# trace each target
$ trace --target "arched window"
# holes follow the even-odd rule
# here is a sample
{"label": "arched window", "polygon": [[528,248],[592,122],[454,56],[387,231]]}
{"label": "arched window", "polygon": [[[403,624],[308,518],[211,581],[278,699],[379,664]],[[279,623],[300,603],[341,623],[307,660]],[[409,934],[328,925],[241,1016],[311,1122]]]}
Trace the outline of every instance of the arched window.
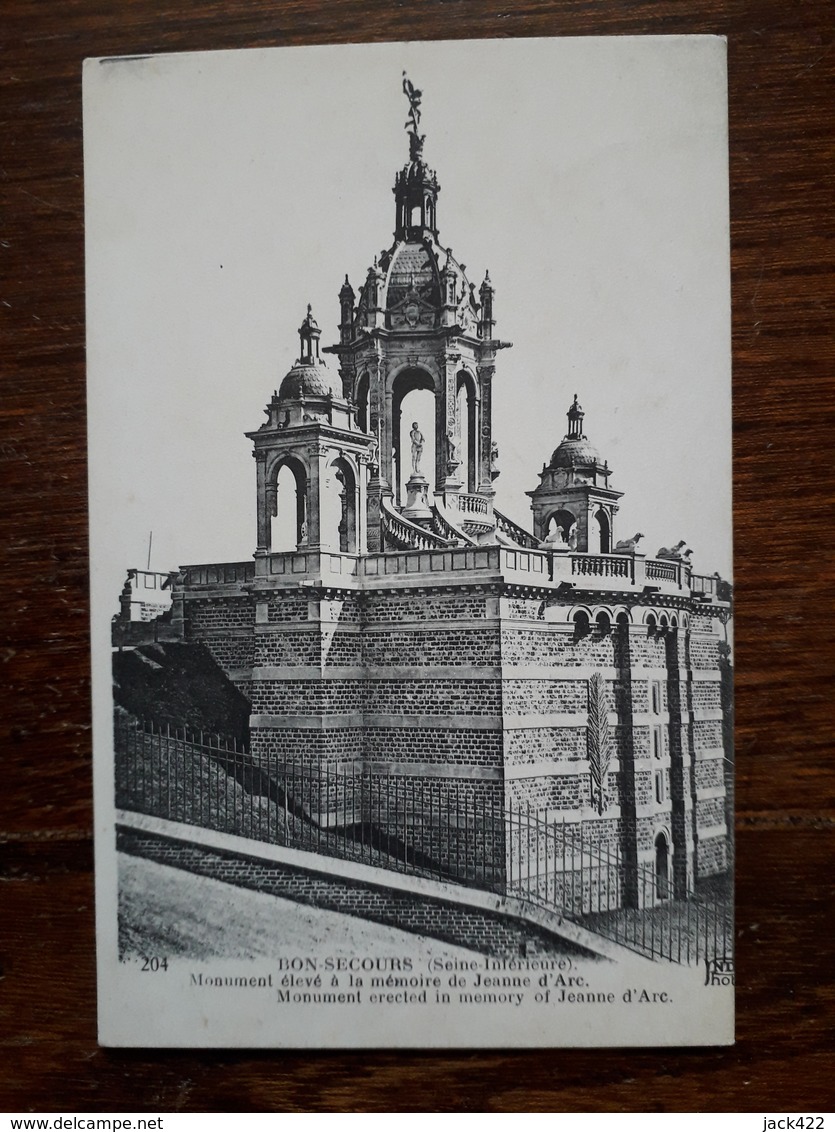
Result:
{"label": "arched window", "polygon": [[599,547],[600,554],[606,554],[610,552],[611,548],[611,528],[609,518],[606,512],[603,508],[599,508],[595,514],[595,518],[598,527]]}
{"label": "arched window", "polygon": [[344,553],[357,553],[357,487],[355,474],[349,462],[340,456],[328,463],[321,493],[320,508],[320,537],[322,547]]}
{"label": "arched window", "polygon": [[276,486],[276,513],[271,520],[271,549],[275,552],[295,551],[305,540],[307,535],[306,510],[306,476],[302,463],[292,459],[285,459],[280,465],[277,471]]}
{"label": "arched window", "polygon": [[584,610],[579,610],[573,617],[575,629],[574,635],[575,641],[581,639],[589,634],[590,630],[590,623],[588,614]]}
{"label": "arched window", "polygon": [[435,387],[431,376],[427,371],[415,368],[402,371],[395,379],[392,391],[392,430],[393,460],[392,478],[398,507],[406,503],[406,483],[414,472],[412,442],[410,435],[415,422],[423,439],[423,445],[419,460],[419,474],[433,484],[435,477]]}
{"label": "arched window", "polygon": [[477,433],[477,401],[475,384],[470,374],[465,371],[460,371],[457,376],[457,415],[459,427],[459,448],[458,457],[464,468],[459,470],[466,491],[474,493],[477,489],[476,447]]}
{"label": "arched window", "polygon": [[360,378],[357,386],[356,403],[356,417],[358,426],[361,431],[367,433],[369,432],[369,390],[370,380],[369,375],[366,371]]}
{"label": "arched window", "polygon": [[657,896],[659,900],[668,900],[670,895],[669,886],[669,843],[665,832],[660,832],[655,839],[655,875]]}
{"label": "arched window", "polygon": [[599,633],[602,635],[608,634],[611,628],[611,623],[610,618],[607,612],[601,610],[596,617],[596,625]]}

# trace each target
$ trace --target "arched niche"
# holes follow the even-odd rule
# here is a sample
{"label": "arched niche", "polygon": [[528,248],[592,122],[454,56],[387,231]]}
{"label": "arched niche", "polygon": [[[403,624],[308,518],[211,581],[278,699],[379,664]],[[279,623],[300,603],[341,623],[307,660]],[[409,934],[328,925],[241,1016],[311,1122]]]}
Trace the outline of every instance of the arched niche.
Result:
{"label": "arched niche", "polygon": [[459,458],[464,468],[458,472],[466,492],[474,493],[477,488],[478,395],[476,381],[467,370],[462,370],[457,373],[456,384],[456,404],[458,427]]}
{"label": "arched niche", "polygon": [[545,535],[547,537],[553,533],[555,527],[559,527],[565,542],[570,545],[572,536],[572,529],[576,529],[577,519],[576,515],[568,509],[564,508],[552,513],[547,519]]}
{"label": "arched niche", "polygon": [[612,622],[611,613],[604,608],[597,611],[595,617],[595,626],[599,635],[606,636],[611,632]]}
{"label": "arched niche", "polygon": [[662,901],[669,899],[671,892],[671,876],[672,878],[670,839],[666,830],[661,830],[656,835],[654,842],[654,870],[657,898]]}
{"label": "arched niche", "polygon": [[585,608],[575,610],[571,617],[574,627],[574,638],[575,642],[589,635],[592,621],[589,610]]}
{"label": "arched niche", "polygon": [[370,431],[369,395],[370,385],[370,376],[366,370],[359,378],[356,388],[355,400],[357,425],[361,432],[367,433]]}
{"label": "arched niche", "polygon": [[597,529],[597,539],[598,545],[596,549],[602,554],[606,554],[610,553],[612,545],[611,540],[611,524],[609,516],[604,508],[601,507],[595,512],[594,517]]}
{"label": "arched niche", "polygon": [[413,367],[402,370],[395,376],[392,386],[392,482],[397,504],[405,503],[406,495],[405,485],[413,472],[410,432],[415,421],[424,439],[422,454],[418,472],[431,483],[435,480],[436,457],[435,421],[436,417],[436,386],[432,375],[425,369]]}
{"label": "arched niche", "polygon": [[307,471],[302,461],[292,456],[283,456],[272,468],[271,476],[275,489],[275,506],[271,517],[270,536],[270,546],[273,552],[294,551],[305,542],[307,534]]}

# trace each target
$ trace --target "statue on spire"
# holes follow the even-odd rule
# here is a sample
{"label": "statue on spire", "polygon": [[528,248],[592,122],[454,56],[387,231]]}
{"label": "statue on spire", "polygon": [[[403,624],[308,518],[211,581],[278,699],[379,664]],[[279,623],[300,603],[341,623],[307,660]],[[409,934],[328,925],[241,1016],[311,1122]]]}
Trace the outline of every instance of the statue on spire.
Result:
{"label": "statue on spire", "polygon": [[405,127],[409,132],[410,150],[410,160],[415,161],[422,159],[422,152],[425,136],[418,133],[421,115],[420,106],[422,98],[422,92],[414,87],[404,71],[403,76],[403,91],[408,99],[410,106],[408,118]]}

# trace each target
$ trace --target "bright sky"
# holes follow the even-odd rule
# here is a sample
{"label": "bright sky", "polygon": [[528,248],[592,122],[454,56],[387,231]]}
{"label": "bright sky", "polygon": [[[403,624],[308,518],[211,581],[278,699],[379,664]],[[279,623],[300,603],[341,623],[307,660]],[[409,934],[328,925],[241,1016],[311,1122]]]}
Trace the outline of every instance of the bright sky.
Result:
{"label": "bright sky", "polygon": [[145,565],[150,529],[154,532],[153,568],[250,558],[255,546],[255,465],[244,433],[261,425],[263,407],[298,354],[297,329],[311,301],[326,346],[337,339],[338,293],[346,272],[357,290],[374,255],[391,244],[394,222],[393,176],[408,158],[403,69],[423,92],[424,155],[441,182],[439,232],[478,286],[487,267],[496,290],[497,335],[515,344],[500,354],[494,389],[494,434],[500,449],[497,507],[529,528],[529,491],[566,429],[566,411],[576,391],[586,412],[586,432],[613,469],[612,486],[624,492],[615,538],[644,532],[647,553],[687,538],[697,571],[730,573],[730,335],[725,48],[717,38],[611,38],[319,47],[161,56],[134,62],[88,62],[85,71],[85,168],[87,199],[92,538],[95,579],[116,597],[127,566]]}

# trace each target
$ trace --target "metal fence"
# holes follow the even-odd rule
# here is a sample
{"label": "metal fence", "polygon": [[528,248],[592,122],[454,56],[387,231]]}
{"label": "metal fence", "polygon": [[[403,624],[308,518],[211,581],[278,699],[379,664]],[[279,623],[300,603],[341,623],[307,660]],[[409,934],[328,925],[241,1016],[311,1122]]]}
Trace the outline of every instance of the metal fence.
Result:
{"label": "metal fence", "polygon": [[507,855],[506,891],[537,905],[581,922],[592,930],[644,956],[689,965],[716,958],[730,958],[733,953],[733,917],[730,899],[695,892],[686,899],[674,899],[674,880],[637,861],[627,861],[620,849],[595,839],[582,826],[565,826],[555,817],[509,800],[506,805]]}
{"label": "metal fence", "polygon": [[686,964],[732,955],[732,920],[729,902],[719,899],[673,900],[671,886],[649,866],[627,862],[618,848],[596,840],[604,826],[594,825],[595,837],[581,825],[564,825],[555,816],[505,797],[502,781],[481,784],[478,794],[471,781],[395,776],[383,767],[354,759],[316,768],[296,761],[273,760],[263,767],[254,761],[245,743],[206,732],[120,717],[116,723],[116,802],[119,807],[274,844],[282,844],[393,870],[500,892],[581,922],[596,932],[650,958]]}

